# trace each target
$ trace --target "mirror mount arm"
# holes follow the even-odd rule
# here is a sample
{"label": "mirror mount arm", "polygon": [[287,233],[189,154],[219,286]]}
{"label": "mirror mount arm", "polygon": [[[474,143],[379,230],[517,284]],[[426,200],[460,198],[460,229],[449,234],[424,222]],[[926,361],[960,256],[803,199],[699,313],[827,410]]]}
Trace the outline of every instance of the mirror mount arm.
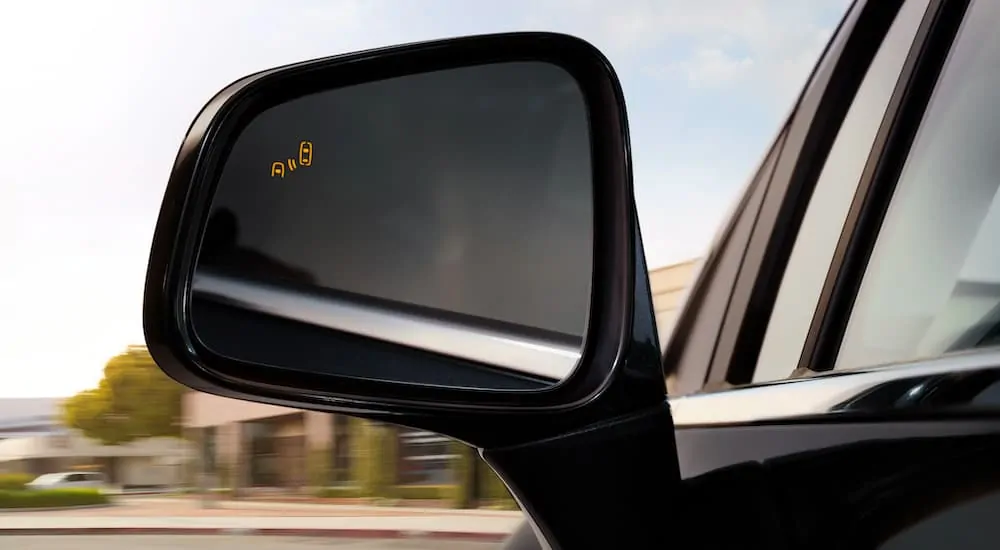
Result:
{"label": "mirror mount arm", "polygon": [[[545,538],[552,550],[579,548],[619,548],[625,541],[630,549],[669,548],[677,534],[663,528],[663,518],[673,517],[668,507],[683,505],[676,496],[682,489],[677,456],[674,445],[674,428],[668,404],[665,399],[661,404],[637,413],[599,423],[565,435],[511,447],[483,450],[482,456],[504,481],[529,517],[538,535]],[[648,502],[658,505],[636,507],[636,514],[620,514],[608,508],[618,508],[624,503]]]}

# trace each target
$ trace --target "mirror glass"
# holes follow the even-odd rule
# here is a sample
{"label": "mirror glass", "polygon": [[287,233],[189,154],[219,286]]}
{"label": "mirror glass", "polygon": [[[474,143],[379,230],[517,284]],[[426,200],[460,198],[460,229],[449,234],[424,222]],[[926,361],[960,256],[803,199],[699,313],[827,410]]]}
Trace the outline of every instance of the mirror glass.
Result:
{"label": "mirror glass", "polygon": [[[576,80],[560,66],[542,62],[517,62],[458,68],[376,81],[300,97],[262,112],[234,139],[221,170],[198,258],[192,288],[191,319],[199,341],[217,354],[269,366],[400,382],[494,389],[545,387],[569,376],[578,361],[587,327],[593,266],[593,183],[588,109]],[[422,351],[402,356],[392,344]],[[386,343],[372,352],[371,339]]]}

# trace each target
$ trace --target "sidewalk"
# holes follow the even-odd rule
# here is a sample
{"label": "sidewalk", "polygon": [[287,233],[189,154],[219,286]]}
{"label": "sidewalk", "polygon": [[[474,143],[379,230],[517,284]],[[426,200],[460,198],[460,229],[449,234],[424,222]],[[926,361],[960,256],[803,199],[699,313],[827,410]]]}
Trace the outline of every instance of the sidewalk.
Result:
{"label": "sidewalk", "polygon": [[180,499],[161,496],[121,499],[134,510],[142,509],[144,506],[155,505],[159,511],[168,507],[174,510],[182,508],[203,511],[242,510],[266,511],[283,515],[309,516],[316,515],[333,515],[412,516],[454,516],[502,517],[507,518],[512,517],[523,518],[521,511],[512,511],[481,509],[458,509],[435,507],[397,506],[378,506],[362,504],[326,504],[307,502],[238,500],[221,499],[213,502],[211,508],[202,508],[199,500]]}
{"label": "sidewalk", "polygon": [[414,538],[453,539],[492,542],[503,541],[524,519],[520,512],[477,510],[408,509],[384,507],[220,501],[217,508],[201,509],[197,502],[182,501],[166,498],[124,500],[118,505],[105,508],[43,512],[13,512],[0,514],[0,535],[161,534],[244,534],[362,538]]}

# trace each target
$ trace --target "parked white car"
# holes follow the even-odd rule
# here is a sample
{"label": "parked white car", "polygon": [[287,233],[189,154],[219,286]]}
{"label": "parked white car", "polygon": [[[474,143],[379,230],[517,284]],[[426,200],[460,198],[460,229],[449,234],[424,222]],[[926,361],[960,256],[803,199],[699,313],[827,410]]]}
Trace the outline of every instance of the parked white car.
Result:
{"label": "parked white car", "polygon": [[107,481],[104,474],[95,472],[62,472],[60,473],[51,473],[42,475],[27,484],[27,489],[43,489],[84,488],[97,489],[103,491],[108,490]]}

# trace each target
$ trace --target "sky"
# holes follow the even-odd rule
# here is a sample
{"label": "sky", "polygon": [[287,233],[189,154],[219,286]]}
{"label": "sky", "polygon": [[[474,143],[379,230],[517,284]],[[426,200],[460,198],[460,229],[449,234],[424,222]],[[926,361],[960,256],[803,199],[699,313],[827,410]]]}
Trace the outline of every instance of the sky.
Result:
{"label": "sky", "polygon": [[656,267],[700,256],[778,127],[847,6],[849,0],[507,0],[500,2],[445,0],[54,0],[12,3],[4,8],[5,30],[0,37],[0,66],[4,71],[0,108],[0,165],[5,166],[0,182],[0,368],[5,374],[0,397],[65,396],[95,385],[108,358],[143,340],[141,317],[144,276],[152,233],[168,175],[178,147],[193,117],[215,92],[245,74],[277,65],[397,43],[491,32],[538,30],[563,32],[584,38],[602,50],[616,68],[625,92],[631,133],[636,197],[648,262]]}

